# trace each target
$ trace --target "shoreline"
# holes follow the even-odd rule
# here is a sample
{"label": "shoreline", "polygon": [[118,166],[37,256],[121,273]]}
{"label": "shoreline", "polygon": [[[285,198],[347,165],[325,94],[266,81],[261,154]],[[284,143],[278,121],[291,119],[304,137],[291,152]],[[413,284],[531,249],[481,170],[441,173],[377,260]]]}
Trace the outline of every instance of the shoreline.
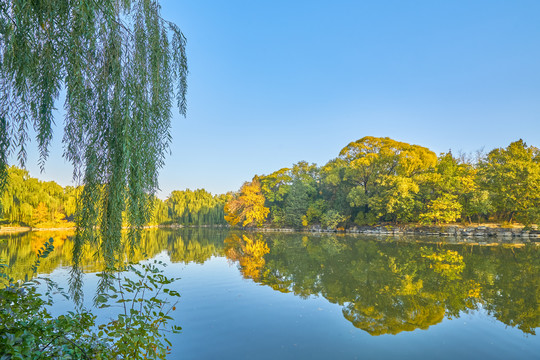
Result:
{"label": "shoreline", "polygon": [[[474,226],[452,225],[429,226],[413,225],[384,225],[360,226],[342,230],[324,229],[319,226],[313,226],[309,228],[296,229],[292,228],[272,228],[268,227],[254,228],[240,228],[238,229],[257,232],[276,232],[295,233],[318,234],[336,234],[388,236],[400,237],[403,236],[433,236],[463,238],[499,238],[508,240],[513,239],[540,241],[540,229],[526,229],[522,226],[506,227],[502,227],[497,224],[486,224]],[[74,231],[76,227],[39,228],[7,226],[5,227],[0,227],[0,235],[27,233],[28,232],[63,231]],[[193,228],[227,228],[234,229],[226,225],[203,225],[199,226],[191,225],[169,224],[171,225],[149,225],[142,228],[147,229],[161,228],[168,229]]]}
{"label": "shoreline", "polygon": [[501,227],[497,224],[486,224],[475,226],[449,225],[431,226],[409,225],[385,225],[361,226],[343,230],[323,229],[319,227],[314,227],[302,229],[284,228],[249,228],[249,230],[259,232],[295,232],[315,234],[322,233],[349,234],[367,235],[400,237],[405,236],[432,236],[462,238],[493,238],[510,240],[511,239],[518,239],[523,241],[540,239],[540,229],[526,229],[523,227]]}
{"label": "shoreline", "polygon": [[[15,234],[20,234],[30,232],[43,232],[66,231],[75,231],[77,227],[73,226],[69,227],[45,228],[36,228],[20,226],[0,226],[0,235]],[[143,227],[143,229],[166,228],[174,229],[185,228],[228,228],[228,225],[205,225],[197,226],[191,225],[172,224],[168,225],[148,225]],[[128,229],[128,227],[123,227],[122,230]]]}

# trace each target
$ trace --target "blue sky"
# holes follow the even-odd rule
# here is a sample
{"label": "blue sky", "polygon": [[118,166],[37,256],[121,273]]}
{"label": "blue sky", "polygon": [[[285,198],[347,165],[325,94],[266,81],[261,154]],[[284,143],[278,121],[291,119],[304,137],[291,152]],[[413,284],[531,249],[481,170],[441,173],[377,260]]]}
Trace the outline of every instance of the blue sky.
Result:
{"label": "blue sky", "polygon": [[[540,145],[540,1],[499,1],[495,0],[439,1],[295,1],[291,0],[255,1],[251,0],[205,1],[162,0],[162,16],[180,26],[188,40],[189,79],[187,119],[175,114],[173,121],[171,153],[160,175],[161,197],[165,198],[173,189],[204,188],[214,193],[236,190],[255,174],[265,174],[303,160],[321,165],[336,156],[342,147],[364,136],[384,136],[428,147],[438,153],[450,150],[472,152],[483,147],[488,151],[496,147],[505,147],[512,141],[522,138],[530,145]],[[35,154],[29,154],[28,168],[33,176],[69,185],[71,166],[61,158],[62,118],[59,111],[53,148],[44,174],[39,174]]]}

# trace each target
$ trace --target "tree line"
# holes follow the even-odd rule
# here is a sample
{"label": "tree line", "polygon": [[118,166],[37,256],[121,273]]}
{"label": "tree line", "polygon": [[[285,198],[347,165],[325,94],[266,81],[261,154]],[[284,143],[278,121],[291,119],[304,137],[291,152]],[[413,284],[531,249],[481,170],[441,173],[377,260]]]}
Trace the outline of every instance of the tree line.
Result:
{"label": "tree line", "polygon": [[[151,216],[147,224],[156,225],[165,224],[196,225],[264,226],[301,228],[316,226],[333,229],[384,223],[401,224],[405,223],[440,224],[458,222],[518,222],[527,226],[540,222],[540,150],[519,140],[508,145],[474,157],[461,154],[457,156],[450,151],[437,155],[428,148],[397,141],[389,138],[365,137],[345,146],[336,158],[321,166],[302,161],[267,175],[256,176],[235,193],[214,195],[203,189],[174,191],[164,201],[153,195],[151,203]],[[8,169],[8,182],[0,200],[0,208],[3,224],[43,227],[70,226],[75,218],[77,206],[83,187],[61,186],[52,181],[46,182],[31,177],[26,170],[13,166]]]}
{"label": "tree line", "polygon": [[[30,176],[27,170],[12,166],[8,170],[8,179],[6,187],[0,198],[0,211],[2,224],[49,228],[74,226],[73,222],[76,215],[77,203],[84,187],[62,186],[53,181],[46,182]],[[203,189],[191,190],[187,189],[182,191],[176,190],[171,193],[167,199],[162,200],[154,196],[152,200],[152,215],[147,225],[165,225],[169,224],[192,225],[219,225],[226,224],[224,217],[224,206],[228,195],[214,195]]]}
{"label": "tree line", "polygon": [[384,223],[400,224],[405,223],[440,224],[457,222],[519,222],[527,226],[538,222],[540,217],[540,150],[520,140],[513,142],[504,148],[497,148],[485,154],[480,152],[474,156],[463,154],[455,155],[451,151],[437,155],[428,148],[391,139],[367,136],[350,143],[340,151],[338,156],[322,166],[301,161],[289,168],[284,168],[267,175],[255,176],[251,182],[246,182],[239,191],[232,195],[225,206],[226,218],[231,225],[288,227],[299,228],[315,226],[332,229]]}

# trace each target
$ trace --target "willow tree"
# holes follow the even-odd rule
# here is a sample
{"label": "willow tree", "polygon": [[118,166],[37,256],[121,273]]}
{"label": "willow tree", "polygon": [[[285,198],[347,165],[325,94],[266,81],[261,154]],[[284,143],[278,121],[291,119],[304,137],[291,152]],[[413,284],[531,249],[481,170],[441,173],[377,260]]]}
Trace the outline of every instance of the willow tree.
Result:
{"label": "willow tree", "polygon": [[30,126],[35,129],[41,168],[47,159],[52,136],[53,112],[61,94],[65,91],[64,156],[74,167],[74,180],[85,187],[78,201],[76,216],[77,229],[74,259],[79,258],[83,244],[90,242],[99,248],[106,261],[112,265],[117,258],[124,210],[132,230],[129,238],[137,242],[143,224],[147,222],[151,206],[151,196],[157,189],[157,174],[163,163],[171,138],[170,134],[171,110],[175,102],[183,116],[186,112],[187,66],[185,50],[186,41],[178,26],[161,18],[159,2],[152,0],[112,0],[106,1],[84,0],[10,0],[0,2],[0,186],[5,184],[7,164],[10,153],[15,153],[24,166]]}

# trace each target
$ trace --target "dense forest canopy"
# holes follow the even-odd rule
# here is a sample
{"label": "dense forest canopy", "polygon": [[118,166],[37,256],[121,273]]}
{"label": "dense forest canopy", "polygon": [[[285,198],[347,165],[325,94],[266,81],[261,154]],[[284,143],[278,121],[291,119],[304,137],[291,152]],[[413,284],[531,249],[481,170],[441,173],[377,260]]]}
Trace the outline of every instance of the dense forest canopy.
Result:
{"label": "dense forest canopy", "polygon": [[[508,222],[517,221],[527,226],[538,223],[540,219],[540,150],[519,140],[504,148],[495,149],[474,159],[466,156],[456,157],[451,151],[437,155],[427,148],[390,139],[367,136],[351,143],[342,149],[337,157],[321,167],[302,161],[289,168],[280,169],[268,175],[256,176],[253,181],[245,184],[226,205],[227,221],[232,225],[289,227],[298,228],[316,226],[333,229],[381,223],[408,223],[439,224],[460,221],[473,222]],[[259,207],[252,206],[255,193],[258,197]],[[247,213],[255,221],[245,221]]]}

